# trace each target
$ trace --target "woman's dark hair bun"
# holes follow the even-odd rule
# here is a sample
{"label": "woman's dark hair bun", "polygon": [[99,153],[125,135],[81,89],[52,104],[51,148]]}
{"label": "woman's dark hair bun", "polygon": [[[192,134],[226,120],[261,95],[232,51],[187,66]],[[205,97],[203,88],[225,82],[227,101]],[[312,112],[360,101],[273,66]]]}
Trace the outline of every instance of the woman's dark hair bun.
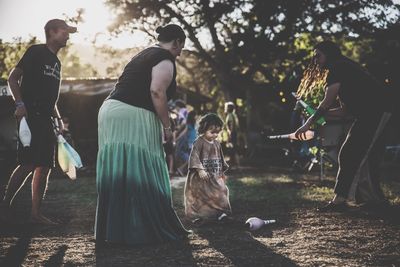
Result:
{"label": "woman's dark hair bun", "polygon": [[162,26],[158,26],[156,29],[156,33],[160,34],[163,30],[163,27]]}
{"label": "woman's dark hair bun", "polygon": [[163,42],[168,42],[177,39],[184,41],[186,37],[186,35],[182,28],[178,25],[174,24],[167,24],[169,25],[162,26],[158,26],[156,29],[156,33],[158,33],[158,35],[157,40]]}

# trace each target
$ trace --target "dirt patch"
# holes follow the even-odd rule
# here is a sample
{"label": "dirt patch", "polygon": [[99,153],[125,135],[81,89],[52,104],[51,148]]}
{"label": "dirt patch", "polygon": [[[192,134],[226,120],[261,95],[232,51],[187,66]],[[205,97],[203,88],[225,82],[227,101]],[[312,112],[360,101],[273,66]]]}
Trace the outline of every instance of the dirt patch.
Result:
{"label": "dirt patch", "polygon": [[[25,224],[30,207],[30,193],[29,182],[15,201],[15,216],[19,222],[11,224],[2,222],[0,230],[0,266],[194,266],[400,266],[400,247],[399,204],[397,200],[399,195],[400,181],[397,177],[385,182],[386,193],[394,204],[388,209],[365,210],[357,208],[344,213],[322,214],[315,212],[315,207],[323,203],[332,196],[333,176],[330,175],[320,182],[317,175],[305,175],[286,172],[249,170],[230,174],[229,184],[234,215],[234,221],[228,224],[211,224],[195,227],[183,219],[183,223],[194,232],[183,242],[140,247],[110,246],[96,248],[93,238],[93,231],[96,202],[95,179],[93,175],[81,177],[74,181],[58,177],[51,179],[47,196],[43,204],[45,214],[60,221],[60,225],[49,227]],[[264,228],[256,232],[249,232],[242,223],[251,216],[269,219],[276,219],[277,223]],[[174,204],[179,216],[183,218],[182,185],[179,181],[173,190]]]}

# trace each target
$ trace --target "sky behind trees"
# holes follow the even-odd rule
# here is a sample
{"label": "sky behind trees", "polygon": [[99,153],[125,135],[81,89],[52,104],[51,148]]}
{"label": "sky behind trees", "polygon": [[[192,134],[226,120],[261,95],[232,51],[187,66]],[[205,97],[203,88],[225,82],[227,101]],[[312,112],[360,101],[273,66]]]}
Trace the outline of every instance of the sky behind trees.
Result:
{"label": "sky behind trees", "polygon": [[[43,28],[45,24],[49,19],[58,18],[72,17],[76,15],[78,9],[83,9],[83,22],[79,22],[78,29],[79,33],[71,36],[71,43],[85,44],[89,45],[96,41],[96,45],[109,45],[116,48],[129,48],[137,46],[145,46],[150,42],[147,35],[139,31],[135,31],[135,33],[123,33],[116,37],[112,37],[106,28],[111,25],[116,16],[104,3],[104,0],[26,0],[11,0],[13,1],[0,0],[0,39],[6,42],[12,42],[14,37],[21,37],[26,40],[35,35],[42,43],[45,40]],[[400,0],[393,0],[394,3],[400,4]]]}
{"label": "sky behind trees", "polygon": [[83,22],[78,24],[78,34],[71,35],[70,43],[77,43],[90,45],[96,38],[97,44],[101,45],[105,44],[118,48],[125,48],[129,47],[140,46],[147,42],[146,35],[140,32],[123,34],[117,38],[111,38],[106,28],[112,23],[115,16],[104,4],[102,0],[14,0],[10,1],[4,0],[0,0],[0,39],[6,42],[12,42],[14,37],[21,37],[28,40],[31,36],[35,36],[43,43],[45,39],[43,27],[48,20],[55,18],[75,17],[78,9],[84,9],[83,18]]}

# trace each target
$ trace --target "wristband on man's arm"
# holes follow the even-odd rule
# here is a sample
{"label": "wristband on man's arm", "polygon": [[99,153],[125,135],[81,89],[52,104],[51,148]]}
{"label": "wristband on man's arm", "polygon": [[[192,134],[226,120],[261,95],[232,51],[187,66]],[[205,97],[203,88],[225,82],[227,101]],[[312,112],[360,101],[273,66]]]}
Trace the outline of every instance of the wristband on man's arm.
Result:
{"label": "wristband on man's arm", "polygon": [[20,107],[24,106],[24,102],[21,100],[17,100],[19,101],[15,101],[15,105],[16,107]]}

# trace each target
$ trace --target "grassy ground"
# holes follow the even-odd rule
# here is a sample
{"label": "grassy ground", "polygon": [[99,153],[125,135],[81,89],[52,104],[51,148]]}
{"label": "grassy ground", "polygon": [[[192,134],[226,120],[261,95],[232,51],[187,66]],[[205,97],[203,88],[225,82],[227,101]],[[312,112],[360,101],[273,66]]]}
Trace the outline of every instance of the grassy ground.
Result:
{"label": "grassy ground", "polygon": [[[315,212],[315,208],[331,198],[334,179],[330,174],[321,182],[316,174],[298,174],[285,171],[271,170],[248,169],[240,172],[232,172],[229,177],[230,196],[235,222],[227,225],[215,224],[195,227],[183,219],[183,223],[194,232],[187,241],[180,243],[164,244],[142,247],[118,247],[96,248],[93,239],[93,228],[96,203],[95,180],[93,175],[82,176],[75,181],[54,177],[49,184],[49,190],[43,205],[44,213],[61,221],[60,225],[50,227],[25,224],[30,207],[30,187],[26,185],[16,200],[14,211],[19,223],[0,223],[0,266],[250,266],[400,266],[400,209],[400,179],[398,169],[386,172],[384,184],[385,192],[392,204],[391,209],[375,211],[356,209],[343,213],[322,214]],[[252,216],[268,219],[276,219],[277,223],[263,228],[256,232],[250,232],[243,225],[245,220]],[[183,218],[183,184],[176,180],[173,191],[174,204],[179,216]]]}

